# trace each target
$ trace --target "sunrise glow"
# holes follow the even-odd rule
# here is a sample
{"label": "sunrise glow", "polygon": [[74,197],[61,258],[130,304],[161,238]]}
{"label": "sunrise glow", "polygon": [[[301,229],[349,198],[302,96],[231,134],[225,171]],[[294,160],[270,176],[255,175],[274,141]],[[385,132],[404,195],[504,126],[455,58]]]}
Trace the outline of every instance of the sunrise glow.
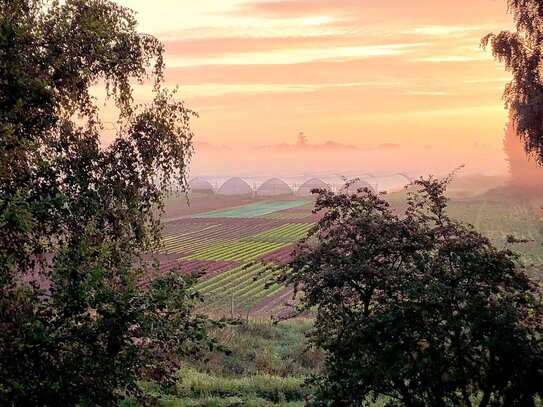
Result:
{"label": "sunrise glow", "polygon": [[[193,122],[197,151],[192,170],[195,174],[219,171],[233,158],[252,156],[242,164],[227,165],[232,174],[247,169],[263,172],[263,157],[275,161],[269,171],[294,170],[299,168],[284,157],[274,158],[273,147],[285,143],[295,143],[298,132],[303,131],[311,144],[320,145],[329,141],[354,147],[352,153],[342,152],[341,165],[353,170],[358,168],[361,155],[368,166],[386,171],[392,160],[400,170],[446,168],[466,162],[468,171],[492,173],[505,171],[502,146],[507,116],[501,96],[509,77],[504,68],[479,46],[481,37],[488,33],[511,28],[512,21],[504,3],[490,0],[445,2],[425,0],[404,1],[298,0],[257,1],[223,0],[184,1],[180,0],[122,0],[122,4],[136,11],[141,31],[153,34],[166,44],[167,86],[180,85],[179,96],[201,117]],[[312,157],[303,157],[306,166],[340,170],[333,157],[323,158],[314,153]],[[377,148],[384,143],[394,143],[398,148],[385,154]],[[140,98],[144,100],[148,92],[142,88]],[[485,154],[479,153],[476,148],[485,146]],[[230,151],[225,162],[224,147]]]}

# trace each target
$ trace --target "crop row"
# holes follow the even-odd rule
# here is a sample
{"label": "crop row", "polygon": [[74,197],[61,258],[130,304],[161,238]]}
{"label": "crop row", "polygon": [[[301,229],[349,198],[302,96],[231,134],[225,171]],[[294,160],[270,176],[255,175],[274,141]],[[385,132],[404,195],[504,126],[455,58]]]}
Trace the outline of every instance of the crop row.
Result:
{"label": "crop row", "polygon": [[209,225],[205,224],[201,225],[201,230],[188,233],[182,233],[176,234],[176,230],[170,230],[164,240],[164,247],[159,253],[190,253],[210,246],[210,244],[224,243],[242,237],[254,235],[266,229],[266,223],[251,223],[247,224],[221,224]]}
{"label": "crop row", "polygon": [[252,260],[258,257],[280,248],[286,244],[279,242],[264,242],[239,240],[220,244],[207,248],[201,250],[192,255],[184,257],[182,260],[190,260],[194,259],[209,260],[221,260],[244,261]]}
{"label": "crop row", "polygon": [[313,215],[310,211],[304,212],[295,212],[287,211],[289,212],[284,211],[286,212],[278,212],[267,214],[260,216],[260,218],[268,219],[281,220],[303,220]]}
{"label": "crop row", "polygon": [[236,262],[228,261],[218,261],[196,260],[189,260],[178,263],[180,269],[184,274],[188,274],[200,272],[205,273],[204,278],[209,278],[214,275],[221,274],[226,271],[230,270],[238,265]]}
{"label": "crop row", "polygon": [[[286,288],[274,283],[268,289],[266,283],[274,276],[274,271],[259,261],[288,260],[293,243],[306,235],[313,223],[293,220],[253,218],[249,219],[223,218],[219,219],[187,219],[167,224],[166,237],[164,241],[164,251],[171,253],[178,253],[181,269],[187,272],[199,270],[205,272],[204,279],[200,280],[195,289],[202,293],[205,299],[202,310],[207,312],[226,311],[233,305],[235,312],[245,312],[255,308],[264,301],[277,296]],[[308,215],[295,207],[291,215],[299,217]],[[281,211],[270,215],[280,215]]]}
{"label": "crop row", "polygon": [[205,309],[211,312],[219,310],[226,310],[233,304],[236,311],[245,311],[255,306],[262,300],[276,294],[285,288],[277,284],[273,284],[268,288],[264,285],[276,274],[262,265],[259,266],[247,273],[242,273],[229,281],[209,289],[203,289],[202,293],[207,299],[205,303]]}
{"label": "crop row", "polygon": [[287,209],[303,206],[307,204],[307,201],[267,201],[257,202],[223,211],[216,211],[200,215],[195,215],[195,217],[206,218],[253,218],[258,217]]}
{"label": "crop row", "polygon": [[[233,300],[235,311],[246,311],[258,305],[260,302],[277,294],[285,288],[274,283],[270,288],[265,288],[265,283],[273,276],[274,271],[265,264],[259,263],[246,263],[211,277],[197,284],[195,288],[203,294],[206,298],[204,309],[209,312],[225,310],[230,308]],[[277,252],[279,256],[274,259],[278,261],[285,261],[288,257],[288,251],[278,250]]]}
{"label": "crop row", "polygon": [[247,238],[248,240],[259,241],[272,241],[293,242],[302,238],[306,235],[312,224],[308,223],[287,223],[280,226],[268,230]]}
{"label": "crop row", "polygon": [[[218,274],[198,283],[196,289],[200,291],[212,292],[217,289],[221,289],[227,286],[229,286],[232,281],[258,277],[260,272],[266,269],[266,266],[260,262],[253,263],[248,263],[242,264]],[[287,256],[283,256],[283,259],[275,259],[279,261],[287,260]]]}

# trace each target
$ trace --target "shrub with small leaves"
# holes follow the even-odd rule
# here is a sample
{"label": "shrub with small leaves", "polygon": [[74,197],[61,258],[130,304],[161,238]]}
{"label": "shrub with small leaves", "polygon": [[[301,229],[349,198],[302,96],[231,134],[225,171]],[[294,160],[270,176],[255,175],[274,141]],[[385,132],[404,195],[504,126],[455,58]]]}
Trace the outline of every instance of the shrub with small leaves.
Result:
{"label": "shrub with small leaves", "polygon": [[385,199],[368,189],[355,194],[337,194],[324,190],[317,190],[316,211],[323,211],[322,218],[295,250],[280,279],[294,286],[301,300],[300,308],[316,311],[315,333],[311,338],[316,346],[326,351],[326,373],[315,381],[316,391],[315,406],[368,406],[377,401],[389,406],[532,406],[543,391],[543,311],[540,287],[530,280],[516,264],[514,254],[508,250],[499,250],[469,225],[451,220],[446,213],[447,200],[444,194],[449,178],[442,181],[430,178],[413,182],[418,191],[409,193],[406,212],[401,215],[393,211]]}

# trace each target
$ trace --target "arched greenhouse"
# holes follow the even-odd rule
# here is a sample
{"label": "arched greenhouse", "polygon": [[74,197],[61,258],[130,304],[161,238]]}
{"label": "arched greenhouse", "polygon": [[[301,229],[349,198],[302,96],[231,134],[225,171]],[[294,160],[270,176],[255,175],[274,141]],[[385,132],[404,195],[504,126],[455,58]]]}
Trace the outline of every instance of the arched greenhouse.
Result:
{"label": "arched greenhouse", "polygon": [[351,194],[357,193],[357,191],[362,189],[367,188],[373,191],[375,191],[375,187],[365,180],[361,179],[358,179],[351,184],[347,183],[341,188],[341,192]]}
{"label": "arched greenhouse", "polygon": [[293,193],[292,189],[283,181],[277,178],[271,178],[264,182],[257,190],[256,195],[261,196],[273,196],[288,195],[292,195]]}
{"label": "arched greenhouse", "polygon": [[245,181],[237,177],[229,179],[221,185],[217,193],[221,195],[230,195],[228,196],[237,195],[250,195],[252,196],[254,192],[251,186]]}
{"label": "arched greenhouse", "polygon": [[321,189],[325,189],[329,191],[331,190],[331,187],[326,183],[322,180],[317,178],[312,178],[302,183],[296,191],[296,195],[307,196],[307,195],[311,195],[311,190],[316,188]]}
{"label": "arched greenhouse", "polygon": [[201,178],[195,178],[191,180],[190,180],[188,184],[190,189],[190,192],[195,193],[211,194],[215,193],[215,191],[212,185],[207,181]]}

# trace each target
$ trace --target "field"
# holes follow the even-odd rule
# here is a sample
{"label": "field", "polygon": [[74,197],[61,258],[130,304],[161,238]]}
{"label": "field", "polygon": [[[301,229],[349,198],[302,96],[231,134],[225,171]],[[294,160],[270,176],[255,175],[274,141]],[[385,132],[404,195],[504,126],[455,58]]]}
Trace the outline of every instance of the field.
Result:
{"label": "field", "polygon": [[[273,285],[265,289],[265,285],[273,275],[266,264],[271,261],[283,261],[287,259],[295,243],[305,235],[319,215],[312,214],[313,202],[311,198],[241,199],[192,195],[188,206],[184,197],[179,197],[168,202],[166,213],[164,245],[158,257],[165,263],[165,267],[178,266],[186,273],[201,273],[202,277],[196,287],[205,297],[201,311],[215,315],[242,316],[268,314],[280,311],[291,296],[291,292],[283,286]],[[466,185],[459,182],[451,186],[449,213],[452,217],[469,223],[488,237],[499,247],[504,247],[509,234],[527,241],[509,248],[518,252],[520,261],[532,275],[540,277],[540,267],[543,263],[543,226],[541,220],[542,213],[543,193],[535,191],[517,191],[510,188],[500,187],[485,191],[482,185],[472,182]],[[391,205],[401,212],[405,191],[388,195]]]}
{"label": "field", "polygon": [[164,235],[164,246],[158,255],[169,265],[179,265],[182,271],[188,273],[201,273],[202,277],[196,287],[206,298],[201,311],[212,314],[225,314],[239,316],[250,314],[266,314],[279,308],[290,297],[290,291],[281,286],[272,284],[265,290],[265,285],[274,274],[266,267],[269,262],[286,260],[294,244],[305,235],[317,218],[312,212],[312,199],[283,199],[250,200],[191,195],[188,206],[183,197],[170,201],[167,208]]}

